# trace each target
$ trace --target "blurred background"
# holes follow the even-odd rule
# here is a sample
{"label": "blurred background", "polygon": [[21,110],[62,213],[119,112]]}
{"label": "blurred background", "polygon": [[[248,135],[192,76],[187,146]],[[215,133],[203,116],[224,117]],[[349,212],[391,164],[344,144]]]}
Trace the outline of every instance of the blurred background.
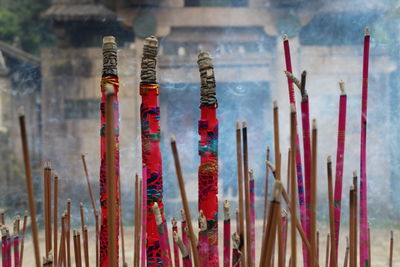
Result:
{"label": "blurred background", "polygon": [[[267,145],[273,152],[272,115],[272,101],[276,99],[280,107],[283,173],[286,173],[286,161],[289,144],[289,104],[283,52],[282,35],[287,34],[290,40],[294,75],[299,77],[302,70],[308,70],[307,88],[310,98],[311,117],[317,119],[319,130],[318,208],[321,222],[328,219],[325,160],[328,155],[336,156],[337,121],[339,96],[339,80],[345,80],[348,97],[347,128],[343,194],[343,217],[347,221],[348,192],[353,170],[359,171],[362,50],[364,27],[371,28],[371,48],[368,114],[368,187],[370,211],[370,224],[375,225],[396,225],[400,214],[400,140],[399,136],[400,18],[400,1],[394,0],[115,0],[0,0],[0,207],[10,217],[27,209],[19,130],[17,120],[19,107],[23,105],[28,121],[29,137],[36,192],[39,208],[41,200],[43,161],[51,161],[53,169],[60,177],[60,210],[64,209],[67,197],[73,200],[73,212],[78,213],[79,201],[89,208],[90,204],[80,154],[86,154],[92,185],[97,196],[99,189],[100,112],[99,108],[102,59],[102,36],[116,35],[119,48],[121,180],[125,222],[133,222],[133,190],[135,173],[140,173],[141,160],[139,110],[139,68],[144,38],[152,34],[159,38],[158,76],[160,95],[164,188],[167,218],[179,217],[180,199],[169,144],[169,135],[174,134],[177,139],[190,198],[193,204],[197,202],[198,133],[200,82],[196,55],[203,50],[210,52],[214,59],[218,99],[220,179],[219,199],[231,199],[235,209],[236,184],[235,121],[248,121],[250,166],[255,171],[258,219],[262,217],[265,177],[265,161]],[[301,95],[296,91],[298,103]]]}

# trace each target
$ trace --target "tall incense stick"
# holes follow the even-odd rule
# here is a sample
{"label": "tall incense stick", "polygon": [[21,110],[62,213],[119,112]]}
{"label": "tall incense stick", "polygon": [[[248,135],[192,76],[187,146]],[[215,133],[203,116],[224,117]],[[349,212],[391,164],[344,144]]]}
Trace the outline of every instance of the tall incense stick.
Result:
{"label": "tall incense stick", "polygon": [[366,171],[367,161],[367,146],[366,148],[367,142],[366,138],[367,136],[367,113],[368,91],[368,73],[369,57],[370,37],[370,33],[368,28],[365,29],[364,44],[363,63],[362,86],[361,123],[361,137],[360,160],[360,230],[359,243],[360,241],[360,267],[365,267],[370,266],[369,258],[368,243],[368,217],[367,194],[367,175]]}
{"label": "tall incense stick", "polygon": [[[296,174],[296,165],[295,167],[296,159],[296,153],[294,153],[297,149],[296,138],[297,134],[296,125],[296,117],[295,104],[290,105],[291,110],[290,119],[290,138],[291,152],[292,150],[291,157],[291,181],[290,179],[291,186],[290,191],[291,211],[291,267],[297,267],[297,246],[296,229],[296,225],[295,223],[297,219],[296,208],[296,186],[297,182],[295,178]],[[312,244],[312,240],[310,243]]]}
{"label": "tall incense stick", "polygon": [[[41,267],[40,258],[40,253],[38,235],[38,230],[36,218],[36,208],[33,187],[32,175],[31,171],[29,151],[27,135],[25,121],[25,117],[23,113],[19,117],[20,130],[21,134],[22,146],[26,178],[26,183],[28,194],[28,201],[30,213],[31,221],[32,234],[32,238],[34,249],[36,267]],[[22,259],[21,262],[22,265]]]}
{"label": "tall incense stick", "polygon": [[244,239],[244,227],[245,229],[244,220],[244,203],[243,180],[243,174],[242,151],[242,147],[241,130],[239,120],[236,123],[236,142],[237,162],[238,184],[238,211],[239,211],[238,215],[239,219],[237,223],[239,229],[238,233],[240,240],[239,245],[239,249],[241,253],[241,263],[244,267],[246,262],[245,253],[245,246],[243,245]]}
{"label": "tall incense stick", "polygon": [[337,261],[336,242],[335,226],[334,219],[334,209],[333,190],[332,165],[331,156],[329,156],[327,160],[327,174],[328,182],[327,180],[328,188],[329,217],[330,227],[330,240],[331,244],[330,263],[331,267],[337,267],[338,263]]}
{"label": "tall incense stick", "polygon": [[389,267],[392,267],[393,265],[393,243],[394,245],[393,231],[390,231],[390,246],[389,251],[390,249],[389,254]]}
{"label": "tall incense stick", "polygon": [[185,216],[188,227],[190,238],[192,249],[194,263],[195,267],[199,267],[199,256],[196,243],[195,236],[193,228],[192,223],[189,206],[186,193],[180,162],[175,140],[174,137],[171,137],[171,146],[173,154],[175,166],[176,171],[180,190],[182,201],[183,207],[185,212]]}
{"label": "tall incense stick", "polygon": [[[266,173],[265,180],[264,198],[264,202],[263,219],[263,229],[265,229],[265,227],[267,216],[268,197],[269,185],[269,169],[267,164],[266,163],[265,172]],[[270,161],[270,149],[268,145],[266,155],[266,161]]]}
{"label": "tall incense stick", "polygon": [[184,244],[182,240],[175,231],[174,233],[173,231],[174,244],[175,242],[178,246],[181,252],[183,264],[183,267],[192,267],[192,263],[188,253],[188,249],[187,248]]}
{"label": "tall incense stick", "polygon": [[24,245],[26,229],[27,221],[28,214],[27,216],[27,212],[26,210],[23,221],[22,236],[21,240],[20,257],[20,261],[19,259],[20,266],[22,266],[24,250]]}
{"label": "tall incense stick", "polygon": [[53,210],[54,208],[53,214],[54,218],[53,219],[53,235],[54,233],[53,240],[54,244],[53,245],[53,262],[56,263],[58,262],[57,247],[58,249],[58,178],[57,174],[54,178],[54,190],[53,188],[54,193],[54,197]]}
{"label": "tall incense stick", "polygon": [[329,267],[329,260],[330,252],[331,236],[328,232],[327,236],[326,247],[325,267]]}
{"label": "tall incense stick", "polygon": [[315,261],[317,253],[316,246],[316,215],[317,209],[316,211],[317,197],[317,128],[316,121],[317,120],[313,119],[312,124],[312,168],[310,188],[310,232],[311,254],[311,266],[313,267],[317,264]]}

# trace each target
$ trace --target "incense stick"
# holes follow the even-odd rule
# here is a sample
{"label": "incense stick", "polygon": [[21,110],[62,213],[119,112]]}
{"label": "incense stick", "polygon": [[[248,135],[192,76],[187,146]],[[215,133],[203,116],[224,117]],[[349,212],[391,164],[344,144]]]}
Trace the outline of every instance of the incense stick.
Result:
{"label": "incense stick", "polygon": [[142,209],[140,218],[141,228],[142,233],[141,234],[141,238],[142,242],[141,243],[141,266],[144,266],[146,263],[146,247],[147,231],[146,226],[147,228],[147,168],[144,164],[142,171],[142,192],[141,201],[139,201],[141,205],[141,209]]}
{"label": "incense stick", "polygon": [[247,131],[247,122],[243,120],[242,127],[243,149],[243,157],[244,179],[244,186],[245,208],[246,230],[246,246],[247,266],[251,267],[254,266],[253,258],[252,254],[251,227],[251,222],[250,201],[250,197],[249,178],[248,155]]}
{"label": "incense stick", "polygon": [[23,222],[22,235],[21,240],[20,257],[20,261],[19,259],[20,266],[22,266],[24,250],[24,245],[26,229],[28,213],[29,212],[25,211]]}
{"label": "incense stick", "polygon": [[80,209],[81,223],[82,235],[82,239],[84,246],[84,255],[85,266],[88,267],[89,265],[89,254],[88,250],[85,249],[86,248],[85,244],[88,242],[87,237],[87,230],[85,235],[85,231],[86,227],[84,216],[83,204],[81,202],[80,205]]}
{"label": "incense stick", "polygon": [[20,257],[19,244],[20,240],[19,231],[19,216],[16,216],[13,225],[13,242],[12,240],[14,251],[14,267],[19,267],[20,265],[19,261]]}
{"label": "incense stick", "polygon": [[367,129],[367,113],[368,91],[368,75],[369,55],[370,37],[370,33],[368,28],[365,29],[364,44],[363,62],[362,85],[361,125],[360,166],[360,233],[359,237],[360,247],[360,267],[365,267],[370,266],[369,258],[368,245],[368,219],[367,186],[367,175],[366,171],[367,161],[367,149],[366,145]]}
{"label": "incense stick", "polygon": [[5,213],[3,212],[0,213],[1,220],[1,224],[4,225],[5,225]]}
{"label": "incense stick", "polygon": [[239,234],[235,232],[232,236],[232,242],[233,246],[232,251],[232,267],[239,267],[241,263],[243,255],[241,253],[240,247],[242,246]]}
{"label": "incense stick", "polygon": [[162,257],[163,266],[170,267],[172,267],[172,260],[170,247],[168,238],[168,234],[165,230],[164,221],[163,223],[161,212],[157,202],[155,202],[152,208],[156,223],[159,236],[160,247],[162,252],[161,259]]}
{"label": "incense stick", "polygon": [[349,254],[349,241],[347,235],[346,238],[346,247],[344,261],[344,265],[342,266],[347,267],[348,265],[349,258],[348,260]]}
{"label": "incense stick", "polygon": [[187,224],[185,214],[183,209],[181,209],[181,215],[182,219],[181,223],[182,239],[183,242],[188,251],[189,257],[192,258],[191,253],[191,244],[188,236],[187,231],[184,230],[187,229]]}
{"label": "incense stick", "polygon": [[283,262],[283,266],[286,266],[286,260],[287,242],[287,234],[288,222],[288,218],[287,213],[285,209],[282,209],[282,216],[281,214],[282,222],[282,239],[283,241],[282,246]]}
{"label": "incense stick", "polygon": [[317,195],[317,131],[316,120],[313,118],[312,125],[312,169],[310,187],[310,232],[311,254],[311,266],[314,267],[317,263],[315,262],[316,256],[316,215],[317,209],[316,211]]}
{"label": "incense stick", "polygon": [[332,165],[331,156],[328,156],[327,161],[327,174],[328,182],[327,180],[328,188],[328,195],[329,211],[330,233],[331,250],[330,255],[330,265],[334,267],[337,267],[338,263],[337,261],[336,242],[335,228],[334,215],[334,209],[333,190]]}
{"label": "incense stick", "polygon": [[[26,183],[28,194],[28,201],[30,213],[31,221],[32,234],[32,238],[34,249],[36,267],[41,267],[40,259],[40,255],[38,235],[38,231],[36,217],[36,212],[35,201],[34,197],[32,176],[30,162],[28,142],[25,123],[25,117],[23,114],[19,116],[20,129],[22,142],[22,149],[24,161],[25,170],[26,178]],[[21,262],[22,265],[22,259]]]}
{"label": "incense stick", "polygon": [[[125,257],[125,247],[124,236],[123,217],[122,200],[121,193],[122,195],[121,188],[121,181],[119,181],[118,186],[118,190],[119,208],[119,222],[120,226],[121,242],[122,260],[123,267],[127,267],[127,263]],[[138,235],[138,241],[136,242],[140,242],[140,236],[139,238],[140,232],[139,230]],[[138,206],[138,211],[140,212],[140,203]],[[139,216],[140,218],[140,214],[139,213]]]}
{"label": "incense stick", "polygon": [[330,253],[331,235],[329,233],[327,234],[326,249],[325,265],[327,267],[329,267],[329,263]]}
{"label": "incense stick", "polygon": [[197,247],[193,228],[191,218],[190,211],[185,188],[182,172],[180,162],[175,140],[173,136],[171,136],[171,146],[173,154],[176,172],[180,190],[182,201],[183,206],[188,227],[192,249],[193,256],[194,262],[195,267],[199,267],[199,257],[198,252],[196,248]]}
{"label": "incense stick", "polygon": [[[237,162],[238,184],[238,201],[239,219],[238,223],[239,229],[238,234],[242,243],[244,240],[244,230],[245,226],[244,221],[244,209],[243,174],[242,151],[241,130],[239,120],[236,123],[236,142]],[[245,246],[241,243],[239,248],[241,253],[241,264],[244,266],[246,262],[246,257]]]}
{"label": "incense stick", "polygon": [[74,249],[75,259],[75,266],[77,267],[81,267],[82,265],[81,258],[80,241],[80,237],[79,230],[73,230]]}
{"label": "incense stick", "polygon": [[[296,126],[296,115],[294,103],[290,105],[291,110],[290,119],[290,142],[292,154],[291,152],[291,174],[290,172],[291,181],[290,179],[291,185],[290,191],[291,213],[291,267],[297,267],[297,245],[296,230],[296,226],[295,221],[297,220],[296,207],[296,202],[297,204],[296,197],[296,165],[295,167],[296,160],[295,155],[296,157],[295,151],[297,151],[296,137],[297,133]],[[313,244],[312,240],[310,243]],[[313,248],[311,244],[311,249]],[[314,243],[315,245],[315,240]],[[316,254],[311,254],[314,255]]]}
{"label": "incense stick", "polygon": [[223,243],[223,266],[226,267],[230,267],[230,260],[231,246],[230,242],[231,238],[231,230],[230,209],[230,204],[228,200],[225,200],[223,206],[224,215],[224,219],[223,238],[224,236]]}
{"label": "incense stick", "polygon": [[357,265],[357,194],[354,185],[351,185],[350,188],[349,201],[350,199],[349,216],[349,227],[350,253],[350,267],[356,267]]}
{"label": "incense stick", "polygon": [[67,201],[66,228],[66,242],[67,250],[66,248],[67,266],[70,267],[71,267],[72,263],[71,262],[71,246],[70,242],[71,230],[71,201],[69,198]]}
{"label": "incense stick", "polygon": [[[269,169],[267,164],[266,163],[265,173],[266,171],[265,182],[264,197],[264,201],[263,220],[263,229],[264,231],[265,227],[267,216],[268,197],[268,193],[269,177]],[[270,149],[268,145],[266,155],[266,161],[269,161],[270,159]]]}
{"label": "incense stick", "polygon": [[317,252],[316,251],[317,255],[317,258],[316,256],[317,260],[318,265],[319,263],[319,254],[320,254],[319,252],[320,248],[319,250],[320,246],[320,238],[319,231],[317,231],[316,234]]}
{"label": "incense stick", "polygon": [[182,241],[182,240],[175,231],[174,233],[173,231],[173,235],[174,243],[176,243],[177,244],[181,252],[183,263],[183,267],[192,267],[192,263],[188,253],[188,249],[187,248]]}
{"label": "incense stick", "polygon": [[[255,190],[254,185],[255,187],[254,173],[252,169],[250,169],[249,172],[249,183],[250,203],[250,219],[251,233],[250,237],[251,243],[251,248],[252,258],[255,262],[256,255],[255,254],[256,247],[255,249],[255,225],[256,221],[255,204]],[[280,213],[281,212],[277,213],[280,214]]]}
{"label": "incense stick", "polygon": [[54,180],[54,185],[53,192],[54,190],[53,216],[53,243],[54,241],[53,248],[53,262],[56,264],[58,261],[57,249],[58,247],[58,177],[59,176],[55,175]]}
{"label": "incense stick", "polygon": [[393,231],[390,231],[390,241],[389,256],[389,267],[392,267],[393,265],[393,243],[394,245]]}
{"label": "incense stick", "polygon": [[136,173],[135,180],[134,195],[135,199],[135,203],[134,220],[135,221],[134,226],[134,236],[135,240],[134,243],[135,247],[134,252],[134,267],[138,267],[139,265],[139,251],[138,244],[140,231],[139,233],[139,223],[140,225],[139,218],[139,210],[138,212],[139,206],[139,191],[138,187],[139,185],[138,180],[138,176]]}
{"label": "incense stick", "polygon": [[174,218],[172,218],[171,222],[172,228],[173,240],[174,240],[173,244],[174,260],[174,267],[180,267],[179,251],[178,244],[175,240],[175,234],[177,237],[178,233],[177,220]]}

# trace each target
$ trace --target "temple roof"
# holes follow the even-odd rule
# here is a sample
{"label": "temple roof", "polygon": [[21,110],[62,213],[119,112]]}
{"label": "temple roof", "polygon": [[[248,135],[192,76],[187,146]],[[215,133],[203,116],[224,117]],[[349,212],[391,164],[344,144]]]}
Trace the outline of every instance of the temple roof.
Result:
{"label": "temple roof", "polygon": [[114,12],[108,9],[101,4],[87,3],[89,4],[54,4],[42,14],[42,17],[46,19],[62,21],[73,20],[114,20],[118,17]]}
{"label": "temple roof", "polygon": [[5,55],[11,58],[13,58],[19,61],[25,62],[32,65],[39,65],[40,63],[40,58],[39,58],[20,49],[16,47],[6,43],[2,41],[0,41],[0,51]]}

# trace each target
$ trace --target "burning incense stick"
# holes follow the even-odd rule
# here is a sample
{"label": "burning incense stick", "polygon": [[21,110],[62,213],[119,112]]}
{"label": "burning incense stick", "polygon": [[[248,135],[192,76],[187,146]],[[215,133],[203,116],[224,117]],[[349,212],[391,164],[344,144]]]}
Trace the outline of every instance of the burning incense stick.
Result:
{"label": "burning incense stick", "polygon": [[66,224],[65,219],[66,221],[66,213],[63,213],[61,217],[61,233],[60,244],[58,262],[58,266],[65,266],[65,238],[66,230],[65,228]]}
{"label": "burning incense stick", "polygon": [[168,234],[165,230],[164,224],[159,206],[158,206],[157,202],[155,202],[152,207],[155,219],[157,226],[159,236],[159,240],[160,246],[162,253],[161,257],[162,257],[163,266],[170,267],[172,267],[171,252],[169,244],[168,235]]}
{"label": "burning incense stick", "polygon": [[171,146],[173,154],[176,172],[180,190],[182,201],[183,207],[185,214],[185,216],[188,227],[192,250],[194,263],[195,267],[199,267],[199,256],[196,243],[195,236],[193,228],[192,223],[189,206],[186,193],[183,177],[180,162],[175,140],[173,136],[171,136]]}
{"label": "burning incense stick", "polygon": [[188,252],[187,248],[182,241],[182,240],[175,231],[174,233],[173,231],[173,235],[174,243],[176,243],[177,244],[181,252],[183,263],[183,267],[192,267],[192,263],[190,258]]}
{"label": "burning incense stick", "polygon": [[[28,201],[31,219],[32,237],[34,249],[36,267],[41,267],[40,259],[40,255],[38,235],[38,231],[36,217],[36,211],[34,194],[33,189],[33,185],[30,161],[28,143],[25,122],[25,117],[23,114],[19,116],[20,129],[21,133],[22,145],[22,149],[24,161],[25,170],[26,178],[26,183],[28,194]],[[22,265],[22,258],[21,263]]]}
{"label": "burning incense stick", "polygon": [[236,123],[236,142],[237,162],[238,184],[238,203],[239,219],[237,223],[239,230],[237,233],[239,237],[242,242],[239,248],[241,253],[241,263],[244,267],[246,260],[245,247],[243,243],[244,239],[244,227],[245,229],[244,220],[244,203],[243,180],[243,172],[242,153],[242,149],[241,130],[239,120]]}
{"label": "burning incense stick", "polygon": [[9,234],[8,228],[4,226],[2,226],[0,230],[1,230],[2,238],[1,237],[2,257],[2,266],[5,267],[11,267],[11,260],[12,262],[11,253],[11,242]]}
{"label": "burning incense stick", "polygon": [[232,236],[232,242],[233,246],[232,253],[232,267],[239,267],[241,263],[242,253],[241,255],[240,247],[242,246],[240,243],[240,238],[239,234],[235,232]]}
{"label": "burning incense stick", "polygon": [[311,267],[316,266],[317,263],[315,262],[316,256],[316,215],[317,209],[316,211],[317,195],[317,129],[316,120],[313,118],[312,125],[312,169],[310,187],[310,232],[311,254]]}
{"label": "burning incense stick", "polygon": [[107,228],[108,240],[107,242],[108,246],[108,253],[109,259],[103,259],[112,267],[116,267],[118,264],[118,213],[119,209],[117,201],[118,201],[117,197],[118,183],[116,174],[117,168],[115,160],[116,156],[115,131],[116,125],[114,109],[115,99],[115,94],[113,86],[109,87],[105,84],[106,96],[105,108],[106,122],[106,127],[105,132],[106,136],[106,164],[107,168],[106,175],[107,207],[110,211],[107,215],[107,222],[108,230]]}
{"label": "burning incense stick", "polygon": [[334,213],[334,209],[333,190],[332,165],[331,156],[328,156],[327,163],[327,174],[328,182],[327,180],[328,188],[328,200],[329,206],[330,238],[331,245],[330,260],[330,265],[334,267],[337,267],[338,263],[337,264],[336,239],[335,230]]}
{"label": "burning incense stick", "polygon": [[52,243],[51,239],[52,235],[51,226],[51,170],[52,172],[50,162],[45,162],[44,169],[44,175],[43,198],[44,210],[45,232],[45,251],[46,259],[50,258],[49,257],[49,254],[52,249]]}
{"label": "burning incense stick", "polygon": [[228,200],[225,200],[224,203],[223,207],[224,215],[224,226],[223,233],[224,239],[223,251],[224,267],[230,267],[230,260],[231,246],[230,242],[231,236],[231,230],[230,209],[230,204]]}
{"label": "burning incense stick", "polygon": [[[297,151],[296,136],[297,136],[296,123],[296,119],[295,104],[290,105],[291,110],[290,121],[291,122],[290,127],[291,135],[290,133],[291,146],[291,150],[293,153],[291,153],[291,176],[290,174],[291,180],[290,179],[291,186],[290,191],[291,213],[291,261],[292,259],[291,266],[293,267],[297,267],[297,245],[296,230],[296,226],[295,221],[297,220],[296,207],[296,202],[297,204],[296,197],[296,167],[295,165],[296,161],[296,155],[295,151]],[[311,246],[312,252],[313,250],[312,244]],[[311,239],[311,244],[313,243]],[[312,265],[313,267],[316,265]],[[315,240],[314,243],[315,245]],[[314,255],[316,254],[311,254]]]}
{"label": "burning incense stick", "polygon": [[349,197],[350,201],[349,214],[349,232],[350,248],[349,253],[350,251],[350,267],[356,267],[357,265],[357,190],[355,186],[351,184],[350,189],[350,193]]}
{"label": "burning incense stick", "polygon": [[209,254],[206,258],[207,264],[213,266],[217,266],[219,261],[218,250],[218,121],[216,115],[218,104],[216,96],[216,85],[212,59],[207,52],[201,52],[198,56],[198,64],[201,82],[200,95],[200,104],[201,116],[198,122],[198,131],[200,136],[199,145],[200,165],[198,169],[198,209],[203,211],[207,221],[207,231],[206,231]]}
{"label": "burning incense stick", "polygon": [[205,216],[204,215],[203,211],[200,210],[200,214],[198,219],[199,229],[199,233],[198,235],[199,239],[198,248],[199,252],[200,264],[202,266],[208,266],[208,253],[209,247],[208,249],[207,224],[207,220]]}
{"label": "burning incense stick", "polygon": [[367,156],[366,140],[367,134],[367,113],[368,91],[368,74],[369,56],[370,36],[370,32],[368,28],[365,29],[364,43],[363,66],[362,83],[361,128],[361,137],[360,160],[360,230],[360,267],[365,267],[370,266],[369,258],[368,245],[368,217],[367,194],[367,172],[366,174]]}
{"label": "burning incense stick", "polygon": [[327,235],[326,248],[325,266],[328,267],[329,267],[329,262],[330,250],[331,252],[330,248],[331,240],[331,235],[328,233]]}
{"label": "burning incense stick", "polygon": [[180,263],[179,252],[178,244],[175,240],[175,234],[177,237],[178,233],[177,220],[174,218],[172,218],[171,222],[172,228],[172,232],[174,240],[173,246],[174,258],[174,267],[180,267]]}
{"label": "burning incense stick", "polygon": [[[268,196],[269,175],[269,168],[267,164],[265,169],[266,173],[265,181],[264,198],[264,203],[263,220],[263,229],[265,229],[265,225],[267,216]],[[269,161],[270,159],[270,149],[268,145],[267,150],[266,157],[266,161]]]}
{"label": "burning incense stick", "polygon": [[252,267],[254,265],[251,248],[252,247],[251,242],[251,224],[250,201],[250,196],[249,179],[248,154],[247,131],[247,122],[243,120],[242,127],[243,149],[243,156],[244,178],[244,185],[245,207],[246,229],[246,252],[247,266]]}
{"label": "burning incense stick", "polygon": [[145,39],[143,50],[143,55],[141,63],[141,73],[140,94],[142,98],[142,102],[140,110],[141,122],[142,150],[142,164],[146,166],[147,190],[147,211],[146,215],[147,247],[147,259],[148,265],[155,265],[160,264],[161,260],[160,255],[162,254],[158,240],[159,240],[156,223],[152,211],[153,202],[157,202],[161,210],[163,209],[163,187],[162,162],[160,148],[160,127],[159,123],[160,117],[160,108],[158,103],[159,87],[156,81],[156,60],[158,48],[158,42],[156,38],[152,36]]}
{"label": "burning incense stick", "polygon": [[390,231],[390,246],[389,251],[390,249],[389,254],[389,267],[392,267],[393,265],[393,243],[394,245],[393,231]]}
{"label": "burning incense stick", "polygon": [[85,224],[83,235],[84,254],[85,256],[85,266],[88,267],[89,267],[89,256],[88,233],[87,227]]}

